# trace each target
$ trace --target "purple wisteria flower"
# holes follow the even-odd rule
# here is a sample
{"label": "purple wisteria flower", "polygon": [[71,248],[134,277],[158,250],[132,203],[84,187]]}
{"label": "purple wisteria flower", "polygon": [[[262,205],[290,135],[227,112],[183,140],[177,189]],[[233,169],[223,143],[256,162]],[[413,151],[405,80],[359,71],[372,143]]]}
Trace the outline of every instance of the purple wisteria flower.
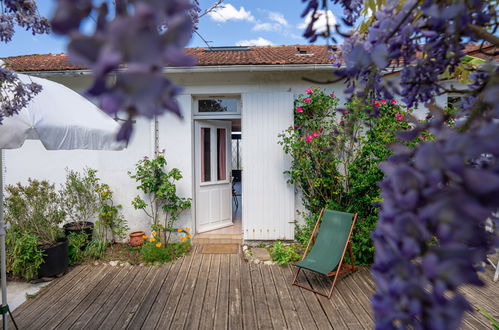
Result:
{"label": "purple wisteria flower", "polygon": [[[70,35],[71,39],[68,47],[70,60],[75,63],[85,65],[92,69],[95,83],[88,89],[88,94],[99,97],[101,109],[113,115],[124,111],[128,117],[117,139],[128,140],[133,128],[131,124],[134,117],[139,116],[150,118],[168,111],[181,116],[181,111],[175,99],[180,89],[167,78],[163,71],[165,66],[191,66],[195,64],[194,58],[184,53],[184,49],[191,37],[194,27],[193,21],[197,21],[199,8],[188,0],[157,1],[153,0],[130,1],[118,0],[113,12],[109,10],[108,5],[99,1],[85,0],[76,1],[70,0],[59,0],[55,14],[51,21],[53,29],[56,33]],[[93,14],[98,16],[94,31],[89,34],[78,31],[84,19]]]}
{"label": "purple wisteria flower", "polygon": [[[459,327],[465,311],[471,308],[458,289],[465,284],[482,285],[477,273],[487,254],[499,246],[497,231],[491,234],[484,229],[487,218],[497,222],[495,215],[499,208],[499,67],[494,59],[498,54],[499,40],[492,32],[498,29],[497,10],[491,2],[476,0],[459,0],[450,2],[425,0],[388,1],[371,3],[372,18],[367,24],[367,30],[355,30],[346,37],[340,54],[336,56],[338,69],[335,73],[345,79],[346,91],[354,97],[391,99],[397,95],[410,107],[426,103],[431,110],[426,121],[415,125],[412,130],[399,133],[400,138],[408,140],[413,147],[393,146],[394,155],[381,165],[386,177],[380,184],[383,198],[377,226],[373,234],[376,252],[372,270],[377,286],[372,302],[377,329],[455,329]],[[476,52],[488,61],[479,67],[468,77],[472,82],[468,87],[454,88],[447,79],[463,64],[466,43],[475,43]],[[463,96],[463,105],[454,117],[435,104],[436,97],[448,92],[456,92]],[[362,6],[352,8],[353,1],[332,1],[345,7],[345,23],[352,23],[360,11]],[[325,34],[314,32],[312,23],[303,35],[313,41]],[[400,83],[396,84],[390,79],[386,79],[385,74],[399,72]],[[309,0],[306,12],[318,10],[319,1]],[[431,134],[432,139],[418,139],[422,131]],[[455,127],[449,127],[448,122],[455,119]],[[373,103],[373,116],[378,111]],[[327,7],[327,1],[323,1],[322,8]]]}
{"label": "purple wisteria flower", "polygon": [[[50,32],[50,26],[48,20],[38,14],[36,2],[32,0],[0,0],[0,42],[10,42],[14,35],[16,26],[24,28],[34,34],[45,34]],[[0,125],[4,117],[8,117],[18,113],[22,110],[35,95],[40,92],[41,86],[34,83],[22,83],[15,74],[2,63],[0,63]]]}

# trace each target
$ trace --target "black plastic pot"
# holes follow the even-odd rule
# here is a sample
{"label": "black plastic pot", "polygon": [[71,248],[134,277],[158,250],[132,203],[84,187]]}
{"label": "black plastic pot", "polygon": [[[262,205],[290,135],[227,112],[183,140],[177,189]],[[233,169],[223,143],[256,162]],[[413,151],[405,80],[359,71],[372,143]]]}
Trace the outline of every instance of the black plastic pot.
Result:
{"label": "black plastic pot", "polygon": [[44,261],[40,268],[38,272],[39,277],[54,277],[65,272],[68,266],[68,240],[65,236],[64,238],[59,238],[56,244],[46,248],[41,248],[45,251]]}
{"label": "black plastic pot", "polygon": [[87,242],[91,242],[94,228],[94,223],[85,221],[82,226],[78,226],[78,224],[74,222],[72,222],[68,223],[63,226],[64,230],[66,236],[69,236],[69,234],[74,232],[76,233],[85,232],[87,235]]}

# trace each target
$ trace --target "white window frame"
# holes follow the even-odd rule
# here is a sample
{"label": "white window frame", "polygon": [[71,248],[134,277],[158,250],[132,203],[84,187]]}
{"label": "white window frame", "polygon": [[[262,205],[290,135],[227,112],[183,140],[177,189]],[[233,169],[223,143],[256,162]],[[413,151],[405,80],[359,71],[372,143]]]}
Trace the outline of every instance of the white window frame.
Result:
{"label": "white window frame", "polygon": [[[221,95],[213,94],[207,95],[197,95],[193,96],[193,116],[196,118],[214,119],[222,117],[228,118],[232,117],[239,118],[241,114],[242,103],[240,94],[219,94]],[[210,100],[225,99],[237,99],[237,110],[229,112],[199,112],[199,100],[206,100],[206,99]]]}

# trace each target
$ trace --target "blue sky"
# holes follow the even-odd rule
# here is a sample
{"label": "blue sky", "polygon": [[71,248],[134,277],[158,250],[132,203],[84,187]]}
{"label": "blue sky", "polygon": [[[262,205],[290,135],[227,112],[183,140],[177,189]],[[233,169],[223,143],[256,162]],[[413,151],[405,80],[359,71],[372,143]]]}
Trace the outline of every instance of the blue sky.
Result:
{"label": "blue sky", "polygon": [[[302,37],[304,20],[300,15],[306,5],[299,0],[224,0],[225,7],[201,18],[198,33],[213,46],[248,45],[277,45],[306,44],[306,40]],[[30,54],[57,53],[65,52],[67,39],[52,35],[43,35],[32,36],[29,32],[18,30],[11,43],[0,45],[0,57]],[[51,15],[55,0],[38,1],[40,13],[48,17]],[[189,47],[202,47],[207,46],[198,35],[194,35]],[[333,6],[329,16],[331,21],[341,13],[341,8]],[[202,9],[209,7],[213,0],[201,0]]]}

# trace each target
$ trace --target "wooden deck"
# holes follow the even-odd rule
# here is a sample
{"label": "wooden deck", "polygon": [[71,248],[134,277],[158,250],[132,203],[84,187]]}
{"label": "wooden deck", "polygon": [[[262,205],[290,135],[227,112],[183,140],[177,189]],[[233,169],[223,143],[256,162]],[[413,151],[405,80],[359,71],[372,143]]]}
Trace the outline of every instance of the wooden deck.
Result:
{"label": "wooden deck", "polygon": [[[367,268],[340,279],[331,300],[290,285],[293,270],[289,267],[248,264],[237,254],[201,254],[197,248],[189,255],[172,264],[161,266],[141,266],[119,267],[86,265],[77,267],[65,276],[54,281],[34,299],[25,303],[15,310],[14,315],[20,329],[204,329],[370,329],[373,325],[369,299],[375,287]],[[466,292],[473,301],[499,320],[499,284],[488,280],[485,288],[466,288]],[[467,329],[484,329],[490,327],[486,318],[476,312],[467,316],[463,327]],[[306,280],[317,288],[324,288],[328,283],[310,273],[306,273]]]}

